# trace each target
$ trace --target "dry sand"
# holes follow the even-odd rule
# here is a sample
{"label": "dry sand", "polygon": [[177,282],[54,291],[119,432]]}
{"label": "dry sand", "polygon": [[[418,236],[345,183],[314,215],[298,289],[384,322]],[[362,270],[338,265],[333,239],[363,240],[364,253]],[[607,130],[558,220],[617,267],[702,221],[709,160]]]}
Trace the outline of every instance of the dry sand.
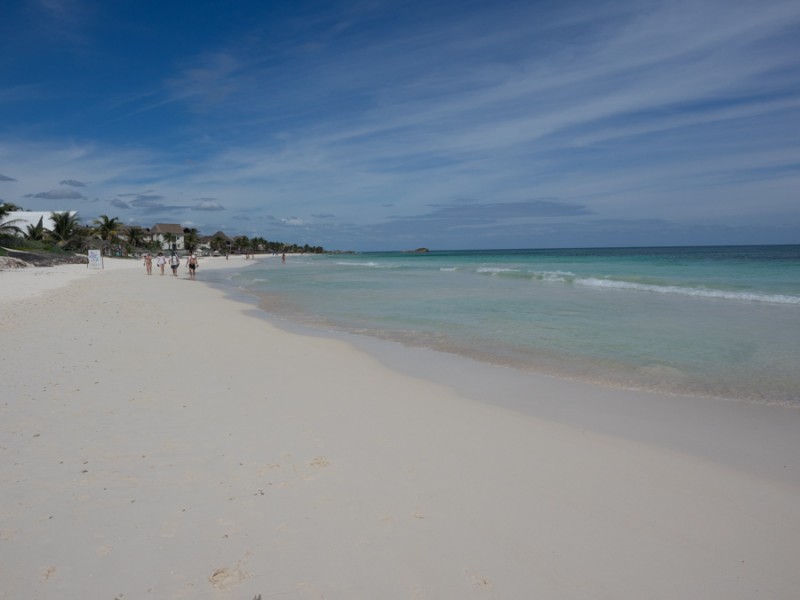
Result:
{"label": "dry sand", "polygon": [[[539,377],[520,383],[503,370],[486,371],[490,385],[460,377],[451,358],[426,354],[425,363],[439,360],[440,381],[412,376],[413,366],[392,367],[344,341],[287,332],[258,317],[255,308],[201,282],[207,270],[246,266],[238,259],[203,259],[196,280],[146,274],[138,261],[107,261],[103,272],[72,266],[0,272],[0,330],[3,347],[0,399],[0,598],[119,599],[291,598],[360,599],[556,599],[797,598],[800,594],[800,410],[617,391]],[[505,380],[517,394],[507,402],[497,402]]]}

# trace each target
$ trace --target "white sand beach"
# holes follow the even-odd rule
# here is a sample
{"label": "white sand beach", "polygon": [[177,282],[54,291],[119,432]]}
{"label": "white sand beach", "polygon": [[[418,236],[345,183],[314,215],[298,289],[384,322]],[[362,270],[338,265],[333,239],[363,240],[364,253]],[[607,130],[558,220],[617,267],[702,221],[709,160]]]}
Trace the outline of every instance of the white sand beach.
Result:
{"label": "white sand beach", "polygon": [[800,409],[624,391],[475,365],[445,355],[390,347],[373,356],[365,344],[285,331],[261,316],[256,308],[202,282],[204,271],[245,267],[242,257],[201,260],[197,281],[145,273],[140,261],[106,260],[102,272],[75,265],[0,271],[0,330],[3,346],[0,386],[0,598],[209,599],[431,599],[794,599],[800,592]]}

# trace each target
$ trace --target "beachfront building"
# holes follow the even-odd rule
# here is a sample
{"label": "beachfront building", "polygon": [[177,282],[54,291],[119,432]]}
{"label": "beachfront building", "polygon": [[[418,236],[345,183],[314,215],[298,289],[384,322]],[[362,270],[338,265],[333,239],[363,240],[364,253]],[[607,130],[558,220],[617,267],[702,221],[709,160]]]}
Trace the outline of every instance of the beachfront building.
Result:
{"label": "beachfront building", "polygon": [[156,223],[148,232],[154,242],[158,242],[162,250],[172,251],[174,243],[174,248],[179,251],[184,250],[184,228],[179,224]]}
{"label": "beachfront building", "polygon": [[202,236],[200,239],[199,249],[202,254],[206,255],[214,253],[224,254],[230,251],[232,241],[223,231],[219,231],[209,236]]}

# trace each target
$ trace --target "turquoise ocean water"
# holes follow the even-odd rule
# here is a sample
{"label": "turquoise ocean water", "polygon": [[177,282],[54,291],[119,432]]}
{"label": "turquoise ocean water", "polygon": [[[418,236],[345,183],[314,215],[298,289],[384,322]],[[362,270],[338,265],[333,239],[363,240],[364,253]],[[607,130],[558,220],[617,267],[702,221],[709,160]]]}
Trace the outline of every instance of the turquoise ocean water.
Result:
{"label": "turquoise ocean water", "polygon": [[307,256],[289,256],[284,264],[275,257],[260,261],[230,278],[226,284],[258,296],[263,310],[286,319],[330,330],[346,331],[469,356],[482,361],[624,387],[718,396],[800,406],[800,246],[760,246],[756,247],[711,247],[468,251]]}

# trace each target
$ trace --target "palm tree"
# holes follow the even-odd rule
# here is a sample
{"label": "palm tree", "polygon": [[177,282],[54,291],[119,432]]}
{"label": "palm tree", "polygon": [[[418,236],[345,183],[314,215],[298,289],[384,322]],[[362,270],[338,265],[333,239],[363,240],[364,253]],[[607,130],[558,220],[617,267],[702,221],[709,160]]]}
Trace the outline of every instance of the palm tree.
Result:
{"label": "palm tree", "polygon": [[22,233],[22,231],[18,225],[22,223],[22,220],[16,219],[3,220],[0,217],[0,237],[10,237],[19,233]]}
{"label": "palm tree", "polygon": [[221,236],[217,235],[211,240],[210,244],[212,251],[222,252],[227,250],[228,239],[227,240]]}
{"label": "palm tree", "polygon": [[29,240],[38,241],[42,241],[45,236],[46,230],[43,224],[43,217],[41,217],[36,225],[29,224],[25,233],[26,238]]}
{"label": "palm tree", "polygon": [[264,237],[258,236],[251,239],[250,243],[253,253],[265,251],[268,246],[268,242]]}
{"label": "palm tree", "polygon": [[233,243],[234,247],[238,249],[239,253],[243,250],[249,248],[250,241],[248,237],[244,235],[234,237]]}
{"label": "palm tree", "polygon": [[121,228],[121,224],[118,217],[110,218],[106,215],[101,215],[93,221],[96,226],[96,232],[100,239],[104,241],[104,246],[106,249],[116,240]]}
{"label": "palm tree", "polygon": [[177,239],[176,235],[170,232],[168,232],[162,235],[165,243],[167,244],[169,249],[173,249],[173,245],[177,240]]}
{"label": "palm tree", "polygon": [[19,226],[23,221],[19,219],[6,219],[7,215],[13,212],[20,210],[20,207],[12,203],[3,203],[0,207],[0,237],[10,237],[22,232]]}
{"label": "palm tree", "polygon": [[192,253],[193,255],[199,244],[199,233],[197,229],[193,228],[184,228],[184,247],[190,255]]}
{"label": "palm tree", "polygon": [[50,218],[52,222],[52,228],[49,233],[50,237],[54,239],[59,247],[66,247],[78,237],[79,221],[77,214],[65,211],[63,212],[51,212]]}
{"label": "palm tree", "polygon": [[144,229],[139,226],[132,225],[127,228],[126,234],[129,246],[135,251],[137,247],[144,245]]}
{"label": "palm tree", "polygon": [[160,241],[151,237],[147,238],[147,235],[151,235],[148,233],[146,233],[145,238],[145,245],[144,243],[145,248],[151,252],[156,253],[162,250],[162,245]]}
{"label": "palm tree", "polygon": [[11,212],[21,211],[23,209],[17,205],[13,203],[7,202],[3,202],[5,203],[0,204],[0,219],[4,218]]}
{"label": "palm tree", "polygon": [[96,230],[90,225],[82,225],[78,224],[75,229],[75,241],[80,243],[81,249],[85,250],[97,247],[93,242],[96,235]]}

